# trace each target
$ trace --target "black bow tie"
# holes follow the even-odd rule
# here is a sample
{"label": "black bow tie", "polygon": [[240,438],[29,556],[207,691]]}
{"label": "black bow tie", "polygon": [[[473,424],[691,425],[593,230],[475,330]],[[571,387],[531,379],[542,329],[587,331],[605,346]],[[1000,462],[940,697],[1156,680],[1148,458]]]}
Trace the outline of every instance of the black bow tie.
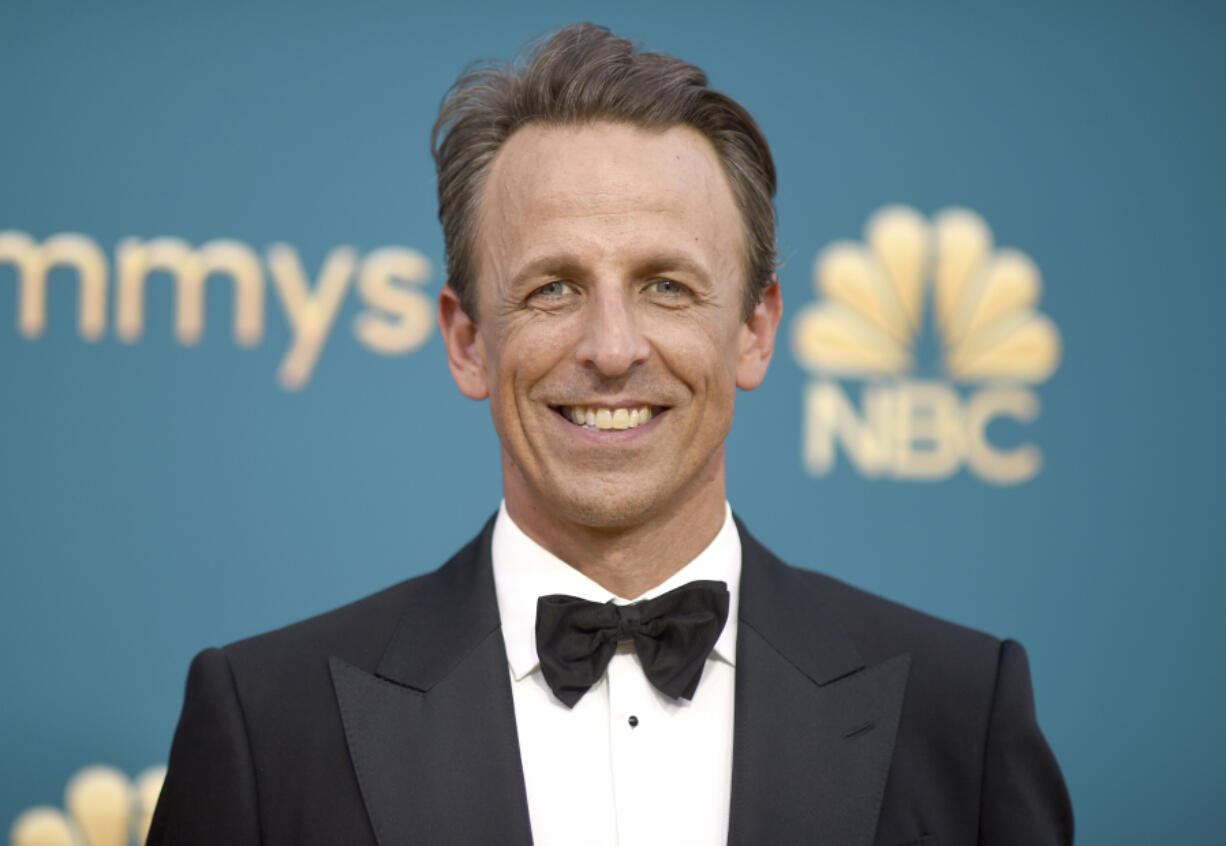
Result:
{"label": "black bow tie", "polygon": [[659,596],[627,605],[601,604],[566,595],[549,595],[538,598],[536,625],[536,645],[544,678],[558,699],[571,708],[604,673],[620,641],[632,639],[648,680],[660,691],[673,698],[691,699],[698,685],[706,659],[721,633],[728,614],[729,594],[724,581],[695,581]]}

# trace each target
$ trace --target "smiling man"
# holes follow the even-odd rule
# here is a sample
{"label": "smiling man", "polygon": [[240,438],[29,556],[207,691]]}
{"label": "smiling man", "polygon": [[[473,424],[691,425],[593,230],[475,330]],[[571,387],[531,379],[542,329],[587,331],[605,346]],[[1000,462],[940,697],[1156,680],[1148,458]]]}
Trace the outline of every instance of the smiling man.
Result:
{"label": "smiling man", "polygon": [[643,52],[601,28],[581,24],[558,32],[518,67],[484,67],[459,79],[444,103],[434,136],[449,275],[438,306],[453,379],[465,395],[488,403],[502,451],[503,505],[478,536],[439,570],[318,618],[200,655],[194,663],[149,843],[228,844],[794,844],[1065,844],[1072,839],[1071,809],[1059,771],[1035,720],[1025,654],[1017,644],[954,626],[778,561],[732,516],[725,490],[725,445],[738,391],[757,387],[766,375],[783,307],[774,264],[774,167],[763,135],[744,108],[710,88],[702,71],[669,56]]}
{"label": "smiling man", "polygon": [[454,377],[466,396],[488,399],[501,444],[504,494],[509,519],[548,551],[620,597],[636,597],[657,586],[699,554],[717,534],[725,519],[724,442],[732,422],[736,388],[755,388],[765,375],[782,311],[778,283],[768,278],[746,311],[746,247],[740,213],[714,146],[698,131],[687,125],[648,128],[598,119],[583,123],[525,125],[504,143],[485,175],[474,256],[472,304],[466,306],[452,286],[443,291],[439,317]]}

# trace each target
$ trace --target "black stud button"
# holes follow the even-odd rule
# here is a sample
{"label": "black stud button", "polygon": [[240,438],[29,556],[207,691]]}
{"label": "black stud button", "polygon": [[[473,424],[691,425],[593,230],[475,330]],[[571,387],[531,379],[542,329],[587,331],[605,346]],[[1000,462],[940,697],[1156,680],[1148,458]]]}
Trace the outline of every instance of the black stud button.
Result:
{"label": "black stud button", "polygon": [[631,715],[628,719],[628,723],[632,729],[637,726],[639,722],[637,716]]}

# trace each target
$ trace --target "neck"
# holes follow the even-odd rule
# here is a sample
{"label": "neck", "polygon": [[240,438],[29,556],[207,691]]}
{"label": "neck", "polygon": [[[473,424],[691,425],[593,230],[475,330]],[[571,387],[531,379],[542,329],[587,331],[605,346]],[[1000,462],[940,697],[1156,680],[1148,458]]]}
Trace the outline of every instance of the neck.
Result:
{"label": "neck", "polygon": [[625,525],[604,526],[560,518],[556,509],[538,505],[532,498],[515,496],[503,486],[508,514],[522,531],[548,551],[618,597],[632,599],[661,584],[691,561],[709,545],[724,525],[726,500],[723,466],[697,494],[686,498],[679,507],[673,502],[661,514],[651,514]]}

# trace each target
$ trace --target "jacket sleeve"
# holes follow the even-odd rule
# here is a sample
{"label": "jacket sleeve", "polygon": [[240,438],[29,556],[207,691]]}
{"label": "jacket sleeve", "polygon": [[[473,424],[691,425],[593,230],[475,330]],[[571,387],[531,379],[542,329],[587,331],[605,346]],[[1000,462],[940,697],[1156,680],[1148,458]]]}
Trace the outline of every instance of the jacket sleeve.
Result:
{"label": "jacket sleeve", "polygon": [[221,650],[209,649],[196,656],[189,671],[183,707],[171,749],[167,775],[152,819],[147,846],[254,846],[260,842],[254,771],[245,723],[228,659]]}
{"label": "jacket sleeve", "polygon": [[1021,645],[1010,639],[1001,644],[995,691],[986,744],[980,814],[979,843],[983,846],[1066,846],[1073,843],[1073,819],[1070,799],[1056,760],[1037,723],[1027,657]]}

